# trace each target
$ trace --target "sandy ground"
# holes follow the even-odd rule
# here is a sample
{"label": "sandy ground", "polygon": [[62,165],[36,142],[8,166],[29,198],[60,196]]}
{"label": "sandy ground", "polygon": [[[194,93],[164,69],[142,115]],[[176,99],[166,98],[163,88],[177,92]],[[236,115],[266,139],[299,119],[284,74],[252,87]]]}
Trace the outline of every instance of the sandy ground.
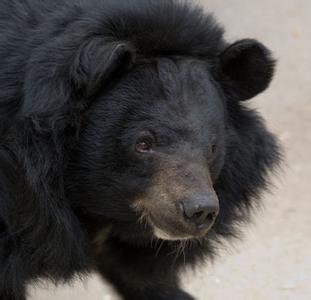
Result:
{"label": "sandy ground", "polygon": [[[207,265],[195,273],[186,274],[184,282],[185,288],[200,300],[212,299],[253,300],[285,300],[290,299],[311,300],[311,161],[310,157],[311,135],[311,0],[209,0],[201,2],[227,27],[227,39],[232,40],[247,37],[258,38],[272,49],[279,62],[276,77],[269,90],[255,99],[251,105],[258,108],[263,114],[272,130],[279,135],[285,147],[287,164],[279,179],[275,181],[276,185],[272,195],[265,195],[265,209],[256,215],[254,224],[247,230],[244,240],[225,248],[214,265]],[[83,284],[78,283],[70,287],[42,287],[31,290],[31,300],[57,300],[68,299],[113,300],[117,299],[109,287],[99,282],[95,276]]]}

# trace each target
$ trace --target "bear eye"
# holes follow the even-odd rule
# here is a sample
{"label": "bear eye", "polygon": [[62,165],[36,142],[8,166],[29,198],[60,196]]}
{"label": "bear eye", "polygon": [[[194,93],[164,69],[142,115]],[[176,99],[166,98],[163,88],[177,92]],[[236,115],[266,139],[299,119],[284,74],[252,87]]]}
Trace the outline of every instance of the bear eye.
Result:
{"label": "bear eye", "polygon": [[153,150],[154,142],[153,138],[149,136],[145,136],[138,139],[135,146],[135,150],[140,153],[147,153],[152,151]]}
{"label": "bear eye", "polygon": [[216,144],[212,144],[212,146],[211,144],[208,150],[208,155],[209,159],[213,159],[214,155],[215,154],[217,150],[217,146]]}
{"label": "bear eye", "polygon": [[217,149],[217,145],[215,144],[214,143],[211,147],[211,153],[214,154],[215,153]]}

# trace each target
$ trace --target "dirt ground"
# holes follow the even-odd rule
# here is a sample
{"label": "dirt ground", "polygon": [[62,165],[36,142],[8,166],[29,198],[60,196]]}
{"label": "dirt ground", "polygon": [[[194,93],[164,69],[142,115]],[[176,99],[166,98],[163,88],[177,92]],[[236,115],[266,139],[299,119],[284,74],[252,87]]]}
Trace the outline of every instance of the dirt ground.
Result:
{"label": "dirt ground", "polygon": [[[259,109],[263,114],[272,130],[279,135],[285,147],[286,155],[286,164],[283,172],[275,182],[273,193],[265,196],[265,209],[256,215],[254,224],[247,229],[244,240],[224,248],[218,260],[212,265],[207,265],[196,272],[187,274],[184,281],[184,287],[200,300],[212,299],[217,300],[229,299],[236,300],[291,300],[311,300],[311,138],[311,0],[254,0],[250,1],[240,0],[201,0],[208,10],[214,12],[217,17],[227,28],[227,39],[232,40],[248,37],[258,38],[273,50],[278,61],[278,70],[274,81],[269,90],[255,99],[250,105]],[[78,283],[70,287],[59,287],[45,286],[31,290],[31,300],[61,300],[65,299],[113,300],[117,299],[111,290],[94,276],[84,284]]]}

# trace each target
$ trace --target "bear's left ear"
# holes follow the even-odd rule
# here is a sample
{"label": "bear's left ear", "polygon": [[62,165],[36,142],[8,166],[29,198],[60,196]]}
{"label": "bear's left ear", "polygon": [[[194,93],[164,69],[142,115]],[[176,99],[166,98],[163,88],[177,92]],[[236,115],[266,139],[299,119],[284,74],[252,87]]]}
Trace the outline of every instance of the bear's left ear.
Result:
{"label": "bear's left ear", "polygon": [[27,68],[24,85],[24,96],[21,111],[22,116],[50,114],[63,110],[76,107],[80,105],[79,101],[84,104],[101,88],[116,80],[114,76],[126,71],[134,62],[136,53],[135,49],[127,42],[118,41],[112,42],[108,42],[101,38],[93,38],[83,40],[79,38],[73,41],[67,37],[60,36],[36,48],[28,63]]}
{"label": "bear's left ear", "polygon": [[86,97],[89,97],[96,93],[100,86],[105,83],[114,74],[127,69],[135,63],[136,53],[134,48],[128,42],[117,42],[105,43],[99,38],[93,38],[93,40],[80,47],[71,66],[70,75],[76,89],[81,90]]}
{"label": "bear's left ear", "polygon": [[262,44],[255,40],[251,39],[243,39],[232,44],[223,51],[220,56],[220,74],[223,87],[226,93],[240,101],[249,99],[264,91],[269,85],[272,79],[274,71],[275,61],[272,56],[270,51]]}

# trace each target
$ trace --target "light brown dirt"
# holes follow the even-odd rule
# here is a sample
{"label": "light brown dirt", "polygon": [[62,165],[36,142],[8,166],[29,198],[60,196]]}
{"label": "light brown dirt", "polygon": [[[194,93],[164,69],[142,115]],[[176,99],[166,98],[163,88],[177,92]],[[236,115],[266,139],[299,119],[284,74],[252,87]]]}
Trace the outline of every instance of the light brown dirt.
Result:
{"label": "light brown dirt", "polygon": [[[255,223],[247,230],[244,240],[224,249],[215,264],[202,267],[196,274],[190,273],[185,276],[184,286],[200,300],[212,299],[253,300],[285,300],[290,299],[311,300],[311,150],[311,36],[311,0],[254,0],[250,1],[240,0],[201,0],[208,10],[214,12],[217,17],[227,28],[227,37],[231,40],[248,37],[258,38],[272,49],[279,62],[276,77],[269,90],[255,99],[251,105],[256,107],[263,113],[269,125],[280,137],[285,147],[287,164],[280,176],[272,195],[265,195],[265,208],[255,218]],[[94,277],[85,283],[85,287],[79,283],[71,287],[31,289],[31,300],[58,300],[67,299],[114,300],[113,292]]]}

